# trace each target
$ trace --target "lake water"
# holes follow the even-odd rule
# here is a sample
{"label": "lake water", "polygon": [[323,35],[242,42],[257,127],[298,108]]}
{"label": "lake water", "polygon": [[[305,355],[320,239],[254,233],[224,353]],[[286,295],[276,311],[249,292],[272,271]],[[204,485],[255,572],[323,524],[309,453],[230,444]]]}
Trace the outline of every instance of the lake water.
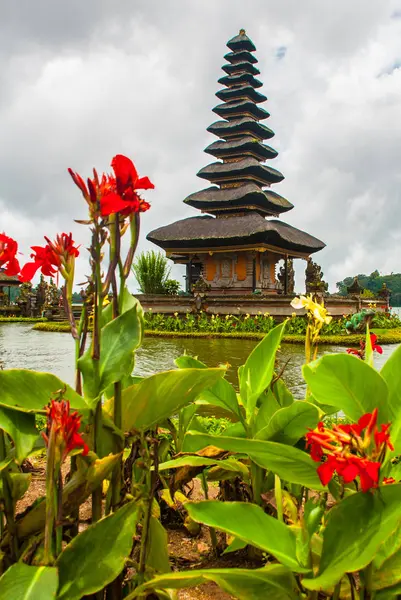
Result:
{"label": "lake water", "polygon": [[[74,384],[74,342],[68,333],[55,333],[34,331],[31,324],[15,323],[11,324],[0,324],[0,358],[3,368],[24,368],[53,373],[68,383]],[[136,354],[135,375],[149,375],[156,372],[174,368],[174,359],[185,353],[196,356],[210,367],[214,367],[223,362],[228,362],[231,366],[228,371],[228,378],[234,385],[237,381],[237,369],[243,363],[256,344],[254,340],[189,338],[145,338],[143,345]],[[304,389],[301,369],[304,359],[304,349],[302,345],[283,344],[278,356],[281,365],[289,361],[283,376],[287,384],[292,390],[295,396],[302,397]],[[397,346],[383,346],[383,355],[375,354],[375,364],[379,369]],[[321,346],[321,353],[332,353],[345,352],[344,347],[328,346]]]}

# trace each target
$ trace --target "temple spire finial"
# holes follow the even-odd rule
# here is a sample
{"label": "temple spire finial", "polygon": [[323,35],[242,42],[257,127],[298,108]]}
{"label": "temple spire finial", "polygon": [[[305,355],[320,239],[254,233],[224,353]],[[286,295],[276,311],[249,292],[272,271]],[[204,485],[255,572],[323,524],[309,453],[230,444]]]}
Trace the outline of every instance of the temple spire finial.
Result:
{"label": "temple spire finial", "polygon": [[246,30],[242,28],[239,30],[239,35],[246,35]]}

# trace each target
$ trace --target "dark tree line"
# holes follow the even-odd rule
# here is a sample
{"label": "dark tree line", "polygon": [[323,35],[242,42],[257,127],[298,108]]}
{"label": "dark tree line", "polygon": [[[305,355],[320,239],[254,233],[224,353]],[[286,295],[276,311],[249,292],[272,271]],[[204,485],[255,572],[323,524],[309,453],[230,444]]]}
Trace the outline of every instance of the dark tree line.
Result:
{"label": "dark tree line", "polygon": [[[375,294],[381,289],[384,282],[391,293],[390,302],[392,306],[401,306],[401,273],[392,273],[388,275],[381,275],[377,269],[369,275],[363,274],[357,274],[359,285],[363,288]],[[347,295],[347,289],[353,282],[354,276],[351,277],[347,277],[343,280],[336,283],[340,295]]]}

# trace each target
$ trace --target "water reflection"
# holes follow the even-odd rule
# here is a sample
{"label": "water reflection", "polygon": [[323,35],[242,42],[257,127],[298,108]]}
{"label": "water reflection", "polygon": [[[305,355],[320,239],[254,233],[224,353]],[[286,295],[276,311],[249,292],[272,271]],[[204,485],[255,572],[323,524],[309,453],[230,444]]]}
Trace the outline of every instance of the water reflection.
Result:
{"label": "water reflection", "polygon": [[[25,368],[35,370],[52,372],[68,383],[73,384],[74,378],[74,344],[70,335],[63,333],[48,333],[32,330],[32,324],[0,324],[0,358],[4,368]],[[247,357],[257,343],[251,340],[188,338],[147,338],[137,353],[135,371],[136,375],[149,375],[156,372],[174,368],[174,359],[185,353],[196,356],[203,362],[212,367],[224,362],[230,363],[227,377],[233,384],[237,384],[237,371],[239,366],[244,363]],[[301,371],[304,357],[302,345],[283,344],[278,360],[281,366],[288,361],[284,374],[284,378],[296,397],[303,397],[304,387]],[[383,355],[375,355],[376,367],[380,368],[387,358],[397,346],[383,346]],[[344,348],[333,346],[321,346],[321,353],[345,352]]]}

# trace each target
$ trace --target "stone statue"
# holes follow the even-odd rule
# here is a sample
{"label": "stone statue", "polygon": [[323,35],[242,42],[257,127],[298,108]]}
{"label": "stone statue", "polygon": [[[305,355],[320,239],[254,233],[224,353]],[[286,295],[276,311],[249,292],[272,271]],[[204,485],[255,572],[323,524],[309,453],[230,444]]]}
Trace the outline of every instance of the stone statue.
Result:
{"label": "stone statue", "polygon": [[[294,294],[295,282],[295,273],[293,263],[293,258],[289,258],[287,261],[287,294]],[[280,267],[279,273],[277,274],[277,278],[280,284],[283,291],[285,290],[285,264]]]}
{"label": "stone statue", "polygon": [[322,293],[327,292],[328,288],[328,284],[323,280],[323,273],[320,266],[309,258],[307,264],[305,275],[306,293],[314,293],[318,292]]}
{"label": "stone statue", "polygon": [[357,313],[351,316],[349,321],[346,322],[345,326],[347,333],[355,333],[361,331],[365,331],[367,325],[369,325],[372,319],[376,313],[376,311],[372,309],[364,309]]}

